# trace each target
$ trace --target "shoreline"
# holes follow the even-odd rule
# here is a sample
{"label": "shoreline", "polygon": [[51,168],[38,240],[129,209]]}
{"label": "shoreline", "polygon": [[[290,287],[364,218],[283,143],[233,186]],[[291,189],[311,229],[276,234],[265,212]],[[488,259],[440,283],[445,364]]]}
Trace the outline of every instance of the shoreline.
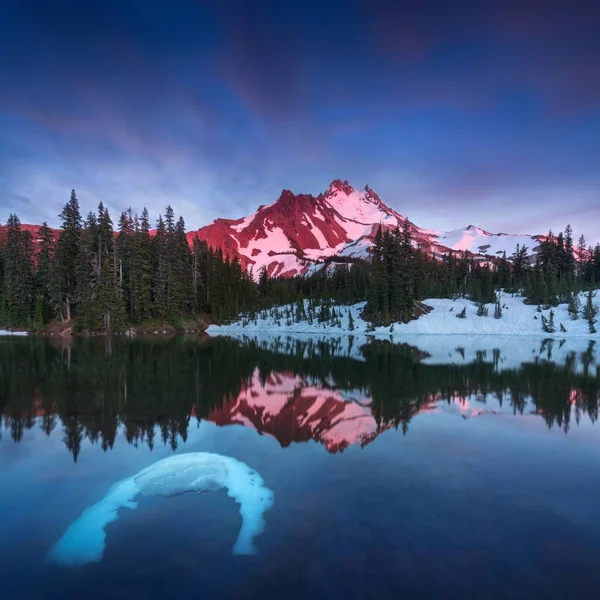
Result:
{"label": "shoreline", "polygon": [[[353,336],[401,341],[408,336],[475,336],[486,335],[522,338],[555,339],[580,338],[600,341],[600,332],[593,333],[589,332],[589,325],[580,312],[579,319],[573,320],[566,304],[540,309],[536,306],[523,303],[523,297],[501,292],[499,298],[502,308],[501,318],[494,318],[494,304],[485,305],[488,311],[486,316],[477,315],[478,304],[470,300],[460,299],[426,299],[421,303],[428,309],[418,317],[406,323],[399,322],[376,327],[361,318],[366,302],[361,302],[350,305],[332,305],[334,316],[321,323],[315,315],[296,320],[297,304],[277,306],[257,312],[252,319],[243,313],[238,319],[225,324],[214,324],[205,318],[183,321],[180,328],[168,322],[150,322],[128,327],[125,331],[117,333],[87,330],[74,332],[68,323],[52,322],[41,331],[29,333],[23,329],[8,330],[0,328],[0,336],[23,336],[27,335],[58,338],[115,336],[122,337],[171,337],[179,335],[204,335],[215,336],[232,334],[267,335],[271,336],[297,334],[321,336]],[[555,331],[545,329],[552,316]],[[585,293],[580,293],[580,306],[584,305]],[[308,300],[304,300],[305,312],[309,313]]]}
{"label": "shoreline", "polygon": [[93,330],[85,330],[73,332],[72,327],[66,323],[52,323],[40,331],[30,332],[24,329],[7,329],[0,327],[0,337],[20,337],[31,336],[63,338],[82,337],[107,337],[111,336],[124,337],[151,336],[159,336],[163,337],[181,335],[193,335],[204,334],[209,326],[205,322],[199,323],[194,323],[188,322],[186,327],[178,328],[168,323],[162,323],[134,325],[121,332],[112,332]]}

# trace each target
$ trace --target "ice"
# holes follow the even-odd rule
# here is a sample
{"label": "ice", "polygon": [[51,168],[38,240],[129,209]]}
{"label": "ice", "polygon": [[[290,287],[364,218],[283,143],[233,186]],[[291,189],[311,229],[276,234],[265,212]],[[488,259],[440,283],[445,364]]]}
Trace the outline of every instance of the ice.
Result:
{"label": "ice", "polygon": [[272,491],[266,487],[260,475],[246,464],[231,457],[209,453],[187,453],[161,460],[146,468],[135,475],[118,483],[96,504],[86,509],[78,519],[72,523],[64,534],[48,553],[47,559],[57,564],[75,566],[101,561],[105,546],[106,526],[119,518],[119,508],[135,509],[138,505],[133,501],[139,495],[171,497],[191,492],[202,493],[226,488],[228,496],[239,502],[242,525],[233,549],[234,554],[251,554],[255,553],[254,540],[264,529],[264,513],[273,505],[274,499]]}
{"label": "ice", "polygon": [[105,527],[118,519],[118,510],[123,507],[133,509],[137,507],[133,501],[139,492],[132,477],[119,483],[111,489],[107,495],[98,503],[86,509],[78,519],[69,527],[65,533],[49,552],[47,558],[51,562],[64,565],[78,566],[94,562],[99,562],[102,558],[106,539]]}

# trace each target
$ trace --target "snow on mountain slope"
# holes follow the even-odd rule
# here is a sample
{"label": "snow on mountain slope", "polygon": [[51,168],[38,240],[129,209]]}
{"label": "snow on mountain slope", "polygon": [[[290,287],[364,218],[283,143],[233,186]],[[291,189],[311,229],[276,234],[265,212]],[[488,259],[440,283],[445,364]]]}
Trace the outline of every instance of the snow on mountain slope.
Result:
{"label": "snow on mountain slope", "polygon": [[[394,229],[402,227],[407,219],[385,204],[374,191],[367,186],[361,191],[354,188],[346,181],[334,180],[325,192],[315,197],[307,194],[294,195],[290,190],[284,190],[277,201],[269,205],[260,207],[251,215],[238,220],[220,219],[190,235],[207,241],[212,247],[219,247],[232,257],[238,257],[244,267],[252,268],[255,275],[264,267],[271,276],[290,276],[315,272],[329,259],[350,260],[369,257],[369,250],[378,227]],[[414,242],[428,252],[443,254],[450,250],[467,251],[484,256],[497,256],[505,252],[510,256],[518,244],[527,246],[530,252],[534,252],[543,236],[492,234],[473,226],[446,232],[439,232],[423,229],[408,221]]]}
{"label": "snow on mountain slope", "polygon": [[482,254],[488,256],[501,256],[505,251],[508,258],[515,250],[517,244],[521,247],[526,246],[530,251],[535,249],[544,236],[535,236],[501,233],[497,234],[493,234],[470,224],[468,227],[437,234],[438,243],[443,246],[459,251],[467,251],[477,254]]}
{"label": "snow on mountain slope", "polygon": [[[263,267],[273,276],[291,276],[319,271],[327,260],[348,261],[369,258],[372,242],[379,226],[391,229],[404,227],[406,218],[385,204],[373,190],[367,186],[362,190],[355,189],[346,181],[334,180],[324,193],[314,196],[307,194],[295,194],[285,189],[273,204],[260,206],[253,214],[239,219],[220,218],[196,231],[188,231],[188,240],[192,243],[195,237],[206,241],[212,248],[219,248],[231,258],[237,257],[244,268],[252,268],[255,278]],[[415,245],[438,256],[446,253],[450,250],[467,251],[483,256],[500,256],[504,252],[510,257],[518,244],[527,246],[530,254],[535,252],[544,236],[493,234],[473,226],[446,232],[440,232],[424,229],[408,221]],[[30,232],[35,242],[39,241],[39,225],[21,225]],[[6,228],[0,226],[0,244]]]}

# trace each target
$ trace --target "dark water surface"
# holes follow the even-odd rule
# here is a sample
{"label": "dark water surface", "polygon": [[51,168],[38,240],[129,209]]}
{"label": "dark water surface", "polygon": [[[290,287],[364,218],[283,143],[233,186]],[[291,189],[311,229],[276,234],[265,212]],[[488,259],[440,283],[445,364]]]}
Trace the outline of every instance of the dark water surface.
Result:
{"label": "dark water surface", "polygon": [[[2,600],[29,598],[437,598],[600,598],[600,426],[596,423],[600,390],[599,346],[585,339],[559,341],[421,336],[400,345],[346,338],[264,339],[81,340],[67,341],[0,338],[0,563]],[[242,523],[239,506],[219,484],[226,469],[233,486],[244,482],[218,462],[179,472],[165,466],[151,483],[153,493],[141,493],[105,518],[118,487],[161,459],[194,452],[213,453],[241,461],[260,476],[275,500],[264,508],[264,531],[254,531],[255,554],[233,554]],[[52,550],[74,522],[75,534],[66,540],[70,560],[57,561]],[[250,497],[243,510],[245,521],[256,505]]]}

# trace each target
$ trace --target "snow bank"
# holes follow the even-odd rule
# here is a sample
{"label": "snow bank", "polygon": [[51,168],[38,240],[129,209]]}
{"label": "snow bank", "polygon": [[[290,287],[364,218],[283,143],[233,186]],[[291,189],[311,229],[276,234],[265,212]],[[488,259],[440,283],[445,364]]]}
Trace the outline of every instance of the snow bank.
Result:
{"label": "snow bank", "polygon": [[[494,319],[494,304],[488,304],[488,317],[477,316],[477,304],[468,300],[430,299],[424,302],[434,310],[409,323],[396,323],[391,326],[377,328],[368,332],[368,324],[360,316],[365,302],[349,306],[335,306],[338,317],[337,324],[332,321],[320,324],[317,319],[294,322],[295,304],[260,313],[254,321],[244,318],[227,325],[211,325],[206,331],[211,335],[234,334],[239,332],[268,333],[338,334],[349,333],[356,335],[367,334],[372,336],[396,339],[402,342],[407,335],[417,334],[456,335],[504,335],[566,338],[572,336],[583,336],[594,339],[600,339],[600,334],[590,334],[588,324],[583,318],[572,321],[566,304],[537,313],[537,306],[525,305],[522,298],[501,292],[502,318]],[[556,331],[552,334],[544,332],[542,325],[542,315],[549,319],[553,309]],[[455,316],[466,307],[466,318],[460,319]],[[354,330],[349,329],[349,314],[354,322]],[[585,306],[585,294],[580,295],[581,306]],[[567,332],[559,331],[562,323]],[[305,302],[305,311],[309,303]]]}
{"label": "snow bank", "polygon": [[240,504],[240,513],[242,517],[242,526],[233,550],[234,554],[254,554],[254,538],[264,530],[264,513],[273,505],[273,492],[266,487],[260,475],[242,462],[230,457],[208,453],[189,453],[174,456],[157,462],[131,477],[116,484],[103,499],[83,512],[48,553],[47,560],[64,565],[81,565],[102,560],[106,536],[105,527],[118,519],[118,510],[123,507],[134,509],[138,506],[134,501],[139,494],[150,496],[173,496],[191,492],[201,493],[226,488],[230,497]]}

